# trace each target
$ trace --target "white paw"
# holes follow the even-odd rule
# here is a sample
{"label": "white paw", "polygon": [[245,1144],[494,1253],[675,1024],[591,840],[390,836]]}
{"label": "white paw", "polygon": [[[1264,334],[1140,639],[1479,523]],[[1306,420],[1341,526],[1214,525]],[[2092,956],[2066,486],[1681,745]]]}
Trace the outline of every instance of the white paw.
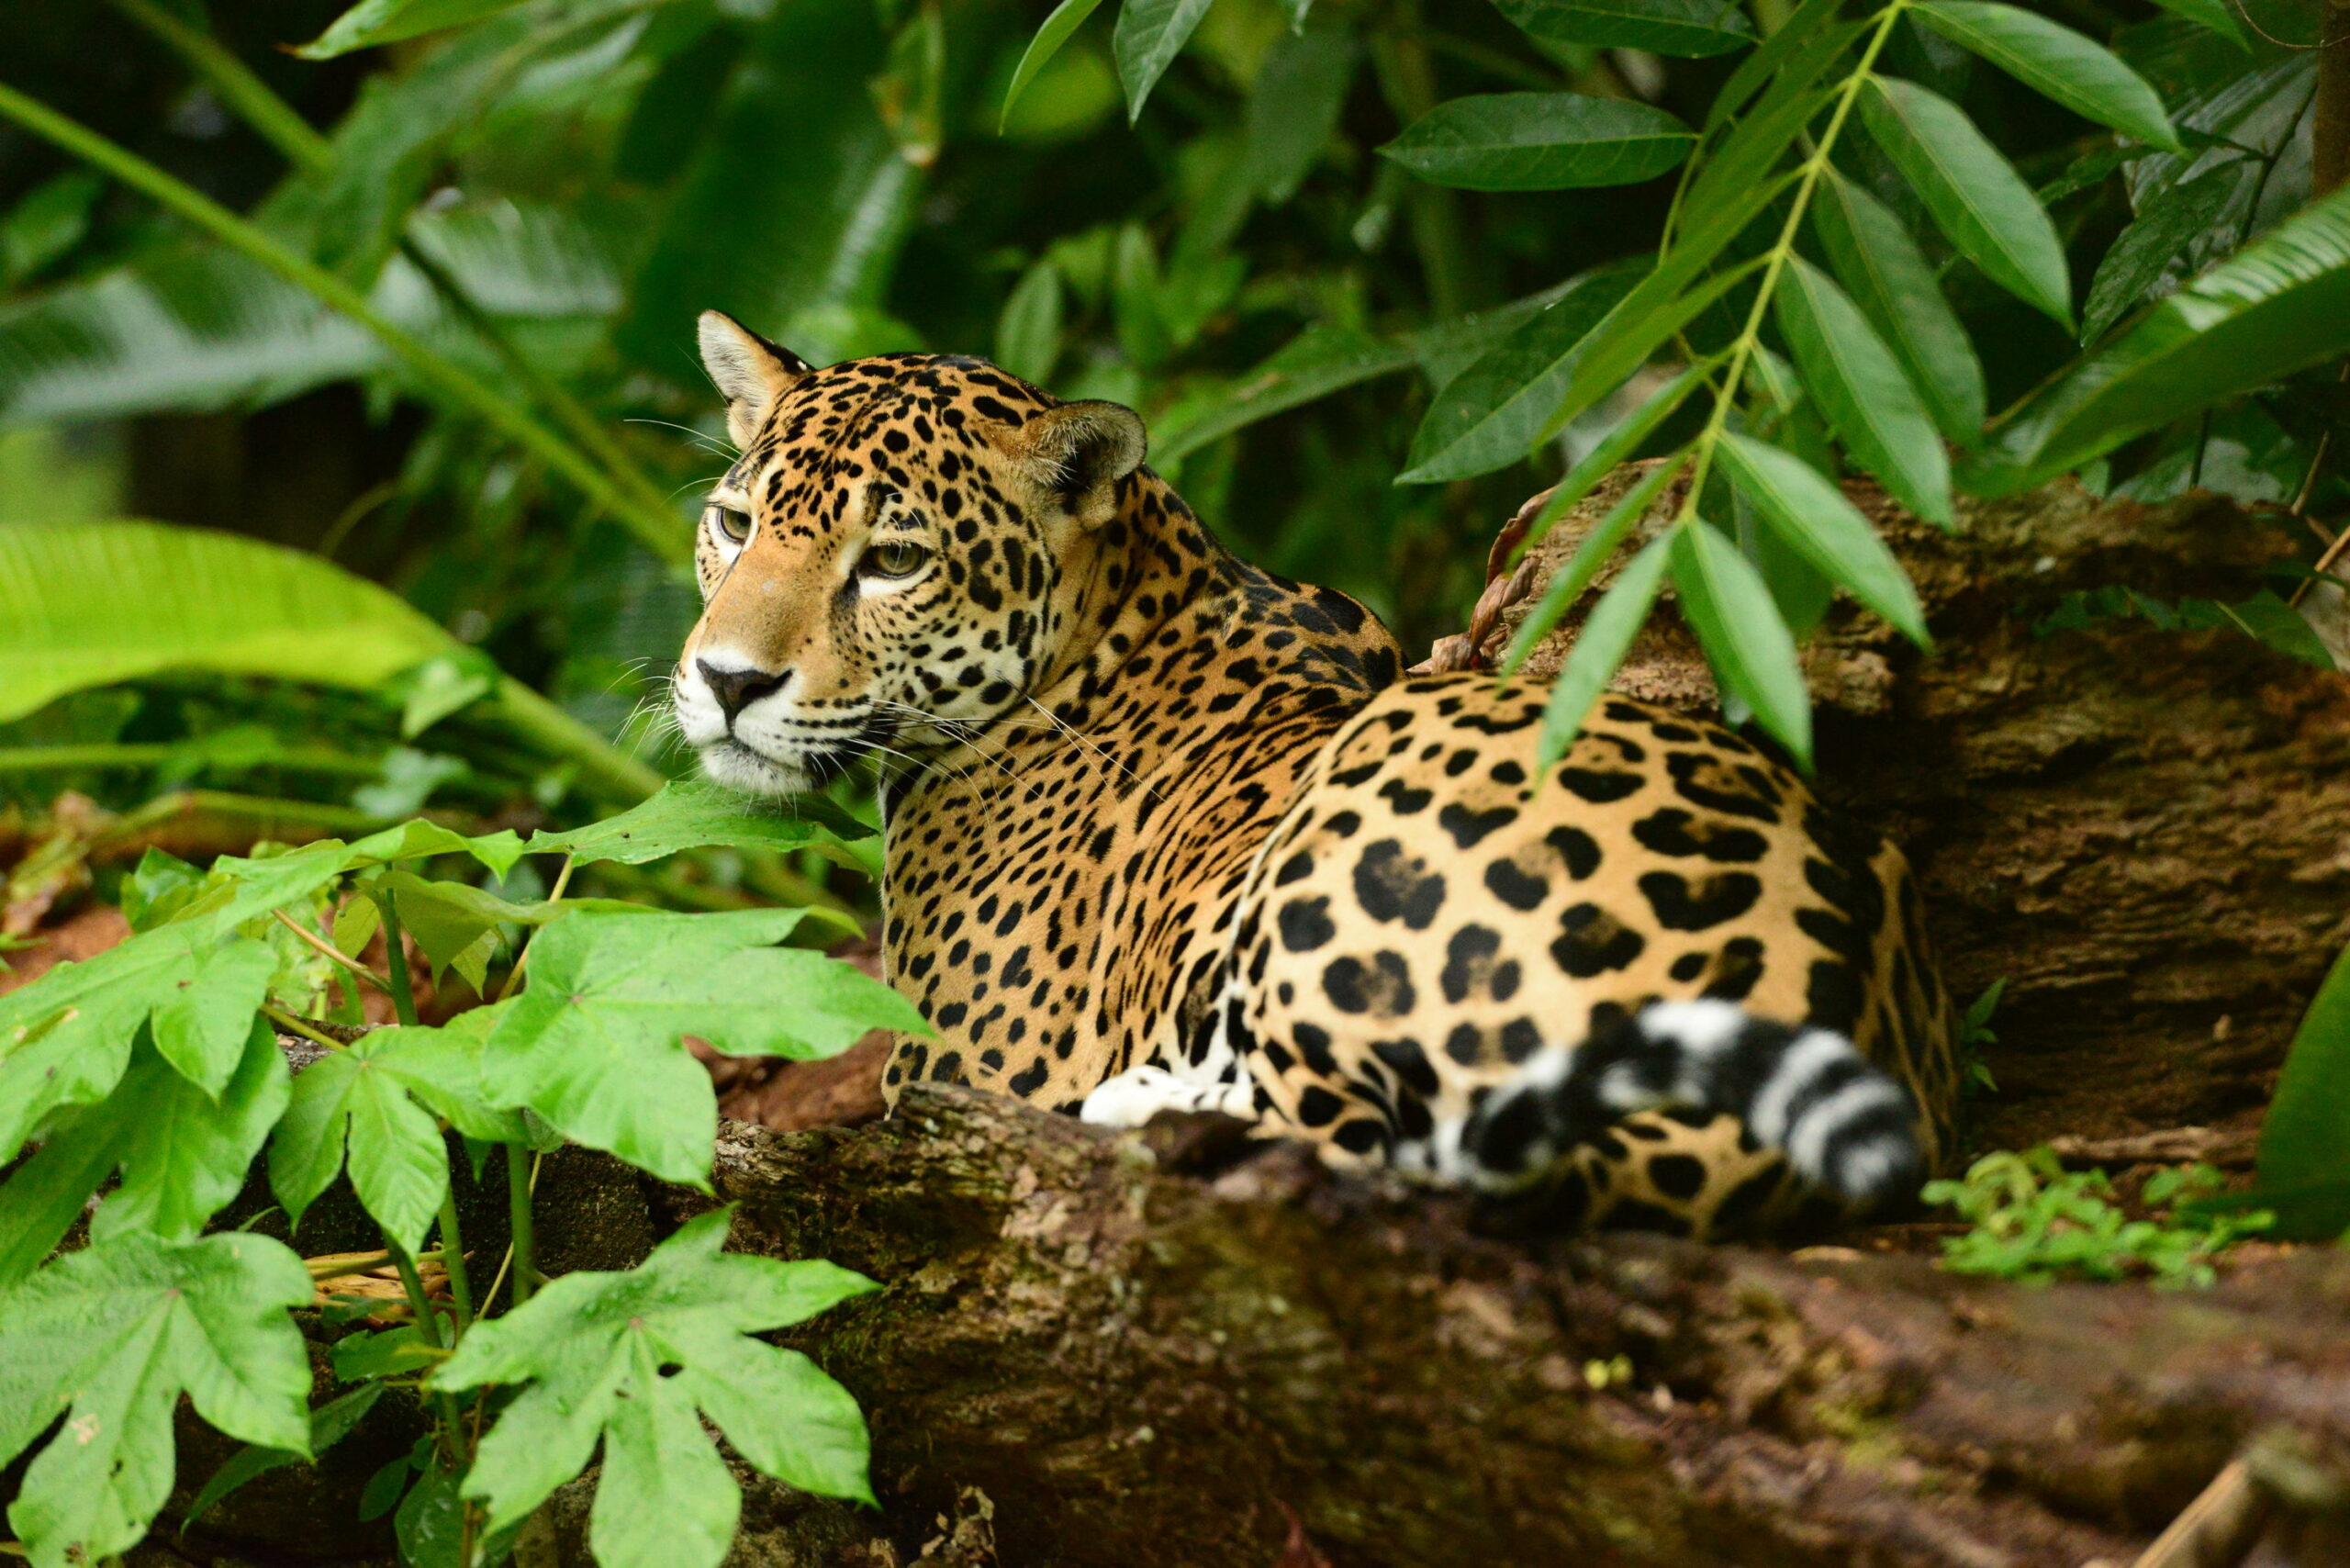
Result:
{"label": "white paw", "polygon": [[1103,1081],[1085,1100],[1080,1115],[1085,1122],[1122,1127],[1139,1127],[1159,1111],[1219,1111],[1244,1117],[1251,1114],[1251,1097],[1246,1083],[1193,1084],[1158,1066],[1143,1064]]}

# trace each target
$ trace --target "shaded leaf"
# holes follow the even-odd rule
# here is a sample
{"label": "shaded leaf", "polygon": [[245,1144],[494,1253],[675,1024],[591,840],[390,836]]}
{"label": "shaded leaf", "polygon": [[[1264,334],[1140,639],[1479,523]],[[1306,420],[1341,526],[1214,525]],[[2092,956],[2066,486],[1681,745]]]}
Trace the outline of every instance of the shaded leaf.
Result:
{"label": "shaded leaf", "polygon": [[381,1383],[372,1383],[345,1394],[311,1412],[308,1458],[295,1450],[250,1445],[223,1463],[189,1505],[181,1520],[182,1531],[193,1526],[218,1502],[253,1479],[275,1470],[310,1462],[346,1436],[385,1391]]}
{"label": "shaded leaf", "polygon": [[1675,117],[1648,104],[1574,94],[1518,93],[1451,99],[1418,119],[1378,151],[1434,184],[1487,191],[1540,190],[1636,184],[1678,165],[1695,146],[1695,133]]}
{"label": "shaded leaf", "polygon": [[1504,675],[1516,674],[1537,644],[1546,637],[1615,554],[1624,540],[1684,466],[1678,459],[1662,462],[1624,493],[1580,543],[1566,566],[1554,574],[1544,593],[1514,635],[1500,665]]}
{"label": "shaded leaf", "polygon": [[1498,9],[1523,31],[1547,41],[1644,50],[1669,56],[1694,58],[1719,54],[1756,42],[1753,28],[1730,0],[1496,0]]}
{"label": "shaded leaf", "polygon": [[1798,255],[1790,255],[1774,299],[1774,314],[1805,378],[1805,384],[1852,454],[1884,483],[1889,492],[1916,513],[1947,528],[1952,521],[1949,465],[1941,439],[1897,360],[1855,306],[1832,281]]}
{"label": "shaded leaf", "polygon": [[1984,494],[2012,494],[2098,456],[2136,435],[2350,350],[2350,190],[2321,199],[2165,298],[2119,337],[2038,391],[2005,420],[1993,445],[1966,472],[1969,487]]}
{"label": "shaded leaf", "polygon": [[2257,1158],[2258,1190],[2246,1200],[2278,1210],[2279,1234],[2301,1239],[2330,1239],[2350,1230],[2350,950],[2333,965],[2296,1032],[2260,1137]]}
{"label": "shaded leaf", "polygon": [[1677,529],[1659,536],[1631,559],[1587,616],[1550,693],[1538,754],[1538,771],[1545,771],[1568,753],[1589,713],[1624,658],[1656,599],[1673,550]]}
{"label": "shaded leaf", "polygon": [[1179,53],[1210,7],[1214,0],[1123,0],[1113,33],[1113,51],[1129,109],[1130,124],[1137,121],[1150,92]]}
{"label": "shaded leaf", "polygon": [[1060,0],[1031,39],[1017,64],[1000,111],[998,129],[1000,135],[1009,119],[1013,106],[1080,25],[1097,9],[1102,0]]}
{"label": "shaded leaf", "polygon": [[1874,140],[1898,168],[1950,241],[1997,284],[2070,328],[2069,280],[2063,247],[2047,215],[2014,170],[1957,106],[1931,91],[1895,78],[1873,75],[1861,98],[1864,121]]}
{"label": "shaded leaf", "polygon": [[293,51],[306,59],[321,60],[466,23],[514,7],[521,0],[364,0],[338,17],[319,38]]}
{"label": "shaded leaf", "polygon": [[2212,233],[2249,180],[2257,178],[2257,165],[2248,160],[2222,164],[2158,193],[2118,236],[2100,261],[2084,305],[2080,341],[2090,344],[2159,288],[2193,242]]}
{"label": "shaded leaf", "polygon": [[1244,126],[1243,173],[1251,192],[1276,205],[1289,201],[1335,135],[1357,60],[1353,40],[1344,32],[1316,28],[1277,43],[1259,70],[1248,99]]}
{"label": "shaded leaf", "polygon": [[2155,90],[2117,57],[2084,35],[2020,7],[1978,0],[1918,0],[1913,14],[1931,28],[2076,113],[2133,138],[2165,149],[2176,150],[2180,146]]}
{"label": "shaded leaf", "polygon": [[1048,257],[1031,265],[1006,300],[997,329],[995,361],[1005,369],[1030,381],[1041,383],[1048,379],[1062,353],[1063,288],[1059,269]]}
{"label": "shaded leaf", "polygon": [[604,1568],[716,1568],[733,1537],[740,1495],[700,1424],[706,1415],[753,1467],[808,1492],[869,1501],[867,1428],[852,1396],[803,1356],[748,1337],[803,1321],[878,1286],[836,1265],[722,1253],[733,1211],[723,1208],[692,1219],[637,1269],[625,1272],[577,1271],[554,1281],[507,1316],[476,1325],[431,1380],[434,1389],[458,1391],[492,1384],[529,1384],[484,1439],[463,1493],[486,1501],[492,1530],[516,1522],[585,1466],[600,1439],[604,1458],[590,1524],[590,1548]]}

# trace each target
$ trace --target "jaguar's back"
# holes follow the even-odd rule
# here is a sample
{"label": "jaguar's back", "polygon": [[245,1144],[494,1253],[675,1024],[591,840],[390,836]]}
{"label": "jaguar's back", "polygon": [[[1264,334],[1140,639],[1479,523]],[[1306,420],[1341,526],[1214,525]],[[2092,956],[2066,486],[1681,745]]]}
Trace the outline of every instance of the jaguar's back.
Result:
{"label": "jaguar's back", "polygon": [[1897,1195],[1945,1145],[1953,1082],[1950,1011],[1923,952],[1916,903],[1897,851],[1820,809],[1796,778],[1721,728],[1611,698],[1561,767],[1538,780],[1532,757],[1543,693],[1476,675],[1406,679],[1385,629],[1345,595],[1283,580],[1229,556],[1147,466],[1140,421],[1113,404],[1061,402],[977,360],[900,354],[816,370],[714,313],[703,320],[704,353],[744,454],[713,493],[699,547],[706,609],[677,669],[681,727],[719,779],[778,794],[809,788],[868,753],[885,757],[887,972],[934,1025],[936,1039],[901,1043],[887,1075],[969,1081],[1100,1120],[1133,1122],[1165,1105],[1214,1105],[1320,1141],[1334,1159],[1378,1158],[1493,1187],[1548,1182],[1570,1212],[1700,1231],[1778,1214],[1794,1199],[1782,1148],[1814,1186],[1852,1200]]}

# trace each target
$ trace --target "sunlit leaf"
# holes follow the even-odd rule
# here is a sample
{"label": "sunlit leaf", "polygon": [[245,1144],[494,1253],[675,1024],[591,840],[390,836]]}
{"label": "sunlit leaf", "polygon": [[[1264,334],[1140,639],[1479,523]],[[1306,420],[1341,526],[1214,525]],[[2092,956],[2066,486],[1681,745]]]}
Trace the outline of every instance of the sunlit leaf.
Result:
{"label": "sunlit leaf", "polygon": [[528,1383],[483,1439],[463,1493],[487,1502],[491,1530],[518,1522],[585,1466],[600,1440],[603,1457],[589,1528],[589,1547],[603,1568],[716,1568],[733,1539],[740,1495],[701,1424],[706,1416],[749,1464],[803,1491],[870,1501],[867,1427],[853,1397],[803,1355],[749,1337],[807,1320],[878,1285],[834,1264],[721,1253],[733,1211],[722,1209],[691,1219],[634,1271],[568,1272],[505,1316],[476,1324],[431,1380],[439,1391]]}
{"label": "sunlit leaf", "polygon": [[1969,444],[1979,438],[1986,415],[1985,376],[1969,338],[1905,226],[1874,196],[1830,168],[1816,189],[1809,217],[1834,271],[1856,306],[1890,347],[1942,432],[1953,441]]}
{"label": "sunlit leaf", "polygon": [[1730,541],[1704,521],[1695,518],[1676,531],[1671,569],[1680,609],[1729,695],[1745,702],[1762,727],[1782,742],[1801,764],[1808,767],[1811,749],[1811,710],[1795,644],[1762,577]]}
{"label": "sunlit leaf", "polygon": [[1918,0],[1914,14],[1936,30],[2081,116],[2154,146],[2176,150],[2179,143],[2155,91],[2117,57],[2085,36],[2029,11],[1984,0]]}
{"label": "sunlit leaf", "polygon": [[1593,707],[1624,659],[1655,600],[1673,554],[1676,531],[1669,531],[1644,547],[1627,565],[1587,615],[1550,690],[1538,751],[1538,769],[1546,770],[1567,754]]}
{"label": "sunlit leaf", "polygon": [[1830,582],[1841,586],[1922,647],[1929,643],[1921,605],[1906,573],[1865,518],[1830,480],[1792,454],[1731,431],[1725,431],[1716,451],[1725,474],[1778,534]]}
{"label": "sunlit leaf", "polygon": [[793,851],[809,847],[835,851],[848,839],[870,836],[870,831],[818,798],[793,801],[786,812],[700,781],[680,780],[668,783],[656,795],[627,812],[572,831],[534,833],[527,846],[531,853],[563,851],[583,865],[604,861],[636,866],[691,848],[716,846]]}
{"label": "sunlit leaf", "polygon": [[2350,191],[2339,191],[2309,206],[2235,256],[2181,286],[2116,339],[2038,391],[2003,421],[1993,444],[1967,472],[1968,487],[1986,494],[2011,494],[2098,456],[2132,438],[2215,403],[2350,351]]}
{"label": "sunlit leaf", "polygon": [[413,1097],[419,1075],[431,1081],[433,1068],[447,1066],[447,1057],[410,1048],[434,1030],[375,1030],[348,1047],[316,1060],[296,1079],[291,1104],[270,1146],[270,1174],[273,1189],[294,1223],[344,1168],[347,1148],[352,1186],[386,1237],[411,1254],[420,1249],[449,1186],[448,1155],[435,1117]]}
{"label": "sunlit leaf", "polygon": [[1798,256],[1789,256],[1774,299],[1776,319],[1803,373],[1806,388],[1818,402],[1851,454],[1883,482],[1891,494],[1920,516],[1947,527],[1951,521],[1949,462],[1937,431],[1897,361],[1856,307],[1830,279]]}
{"label": "sunlit leaf", "polygon": [[170,1493],[173,1478],[173,1412],[184,1394],[205,1422],[241,1440],[304,1452],[310,1438],[306,1401],[312,1377],[299,1334],[285,1310],[311,1300],[312,1282],[297,1257],[279,1241],[242,1232],[172,1242],[135,1229],[69,1253],[0,1295],[0,1465],[13,1461],[46,1433],[54,1433],[25,1471],[7,1520],[38,1568],[96,1562],[136,1545]]}
{"label": "sunlit leaf", "polygon": [[1896,78],[1873,76],[1862,97],[1864,121],[1876,142],[1901,172],[1948,239],[1994,282],[2070,328],[2069,279],[2063,247],[2047,215],[2022,179],[1958,107],[1931,91]]}
{"label": "sunlit leaf", "polygon": [[1639,49],[1664,55],[1694,58],[1719,54],[1756,42],[1753,28],[1740,10],[1728,0],[1496,0],[1498,9],[1522,30],[1538,39],[1566,43]]}
{"label": "sunlit leaf", "polygon": [[1438,106],[1378,151],[1425,179],[1438,185],[1487,191],[1542,190],[1633,184],[1654,177],[1682,162],[1695,144],[1695,133],[1667,111],[1633,101],[1573,94],[1517,93],[1456,98]]}

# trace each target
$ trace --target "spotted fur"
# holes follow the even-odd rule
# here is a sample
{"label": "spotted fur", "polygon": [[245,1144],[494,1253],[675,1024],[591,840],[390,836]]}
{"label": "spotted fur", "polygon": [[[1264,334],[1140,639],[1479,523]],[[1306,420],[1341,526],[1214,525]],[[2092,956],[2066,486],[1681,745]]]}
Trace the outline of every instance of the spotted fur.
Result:
{"label": "spotted fur", "polygon": [[886,1073],[890,1095],[913,1078],[970,1082],[1103,1122],[1134,1123],[1166,1106],[1216,1106],[1316,1142],[1334,1161],[1380,1160],[1494,1190],[1539,1189],[1561,1218],[1715,1235],[1776,1223],[1814,1194],[1852,1204],[1904,1197],[1946,1149],[1956,1087],[1951,1009],[1926,955],[1917,899],[1897,850],[1818,804],[1791,771],[1724,728],[1622,698],[1605,699],[1561,766],[1537,776],[1541,689],[1473,674],[1407,678],[1386,629],[1346,595],[1278,577],[1231,556],[1146,465],[1140,420],[1114,404],[1059,401],[980,360],[893,354],[815,369],[713,312],[702,345],[744,454],[712,493],[698,548],[705,610],[677,667],[676,712],[713,778],[764,793],[803,791],[871,754],[885,760],[887,971],[936,1030],[901,1043]]}

